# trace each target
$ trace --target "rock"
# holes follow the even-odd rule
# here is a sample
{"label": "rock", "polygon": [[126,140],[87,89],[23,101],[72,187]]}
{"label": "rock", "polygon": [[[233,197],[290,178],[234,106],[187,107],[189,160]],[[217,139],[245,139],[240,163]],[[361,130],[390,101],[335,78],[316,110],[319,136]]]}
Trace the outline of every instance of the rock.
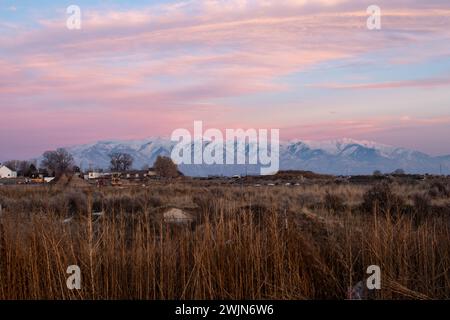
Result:
{"label": "rock", "polygon": [[194,221],[194,219],[192,215],[180,209],[176,208],[172,208],[165,212],[164,211],[163,218],[165,223],[182,224],[188,224]]}

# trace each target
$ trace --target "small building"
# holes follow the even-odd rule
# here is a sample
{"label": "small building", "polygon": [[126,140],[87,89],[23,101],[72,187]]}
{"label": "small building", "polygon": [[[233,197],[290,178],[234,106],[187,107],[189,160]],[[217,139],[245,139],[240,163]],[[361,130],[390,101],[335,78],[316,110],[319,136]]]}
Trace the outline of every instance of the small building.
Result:
{"label": "small building", "polygon": [[97,179],[101,177],[102,175],[102,173],[93,171],[92,171],[88,173],[88,179]]}
{"label": "small building", "polygon": [[0,178],[4,178],[8,179],[13,178],[17,178],[17,172],[12,170],[7,167],[3,165],[1,165],[0,168]]}
{"label": "small building", "polygon": [[122,178],[129,179],[143,179],[148,176],[148,171],[144,170],[135,170],[131,171],[128,171],[124,173],[122,173]]}

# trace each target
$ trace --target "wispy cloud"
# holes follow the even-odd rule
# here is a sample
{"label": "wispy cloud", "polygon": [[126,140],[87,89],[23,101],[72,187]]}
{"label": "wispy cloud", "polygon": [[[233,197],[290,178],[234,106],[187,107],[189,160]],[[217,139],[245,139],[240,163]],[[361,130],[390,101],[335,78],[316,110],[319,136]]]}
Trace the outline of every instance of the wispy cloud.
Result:
{"label": "wispy cloud", "polygon": [[[437,56],[444,57],[450,50],[450,10],[443,1],[378,1],[383,10],[383,28],[373,33],[366,28],[366,8],[370,3],[353,0],[263,0],[259,1],[243,0],[189,0],[120,10],[101,7],[83,7],[83,30],[71,31],[65,28],[65,10],[56,11],[53,17],[39,18],[32,27],[19,21],[7,22],[20,28],[0,27],[4,31],[0,37],[0,103],[2,132],[10,132],[11,139],[0,139],[0,149],[10,148],[22,140],[24,134],[14,129],[16,119],[21,114],[33,115],[27,122],[27,134],[36,137],[35,133],[65,131],[66,136],[48,134],[50,143],[62,143],[64,139],[77,142],[110,136],[150,135],[168,131],[199,116],[220,126],[219,113],[230,123],[230,114],[236,114],[236,123],[258,112],[248,106],[248,99],[264,100],[271,93],[273,108],[267,111],[267,119],[275,118],[278,109],[291,102],[297,90],[314,96],[317,89],[329,93],[335,89],[396,89],[441,88],[449,85],[450,79],[435,76],[423,78],[408,76],[406,80],[370,79],[358,83],[329,79],[325,71],[336,61],[354,62],[364,57],[394,50],[403,53],[404,47],[414,51],[409,55],[392,55],[385,58],[393,65],[400,63],[423,63]],[[319,79],[304,79],[311,70],[325,70]],[[365,123],[362,127],[350,126],[354,130],[371,130],[370,123]],[[36,119],[55,119],[52,123],[36,125]],[[321,123],[315,123],[309,132],[319,132]],[[306,109],[301,118],[307,121],[310,115]],[[341,123],[349,123],[355,119],[340,119]],[[335,135],[339,135],[339,126],[335,127]],[[157,118],[159,127],[153,124]]]}
{"label": "wispy cloud", "polygon": [[361,90],[370,89],[387,89],[410,88],[433,88],[450,86],[450,78],[433,78],[429,79],[421,79],[413,80],[397,81],[385,82],[363,83],[354,83],[350,84],[340,83],[332,83],[318,84],[308,85],[311,87],[333,89],[363,89]]}

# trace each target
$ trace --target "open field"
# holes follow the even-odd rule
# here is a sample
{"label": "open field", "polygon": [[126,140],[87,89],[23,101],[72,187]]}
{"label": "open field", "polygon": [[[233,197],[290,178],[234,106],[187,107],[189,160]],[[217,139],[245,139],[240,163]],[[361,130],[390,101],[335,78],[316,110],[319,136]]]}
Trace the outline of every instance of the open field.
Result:
{"label": "open field", "polygon": [[[251,184],[221,184],[210,181],[183,180],[171,182],[157,182],[145,187],[66,188],[58,186],[0,186],[0,203],[3,207],[0,218],[0,299],[346,299],[350,288],[367,276],[366,267],[378,264],[381,268],[381,290],[363,293],[366,299],[450,299],[450,187],[448,179],[441,179],[408,182],[396,181],[366,184],[336,183],[332,181],[309,180],[298,185],[258,186]],[[71,291],[66,286],[68,265],[79,265],[82,272],[82,289]],[[182,209],[189,217],[188,221],[168,221],[163,214],[172,208]]]}

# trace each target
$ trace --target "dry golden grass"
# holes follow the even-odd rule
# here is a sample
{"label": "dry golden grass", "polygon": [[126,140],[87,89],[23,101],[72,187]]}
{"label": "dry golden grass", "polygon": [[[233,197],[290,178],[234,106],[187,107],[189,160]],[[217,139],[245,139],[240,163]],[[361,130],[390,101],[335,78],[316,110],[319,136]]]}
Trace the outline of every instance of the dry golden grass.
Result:
{"label": "dry golden grass", "polygon": [[[448,197],[438,197],[426,204],[430,207],[427,216],[416,211],[411,199],[417,193],[426,193],[428,184],[413,186],[393,185],[393,192],[405,201],[401,207],[395,203],[388,207],[374,199],[371,210],[363,210],[364,195],[371,187],[312,183],[307,185],[286,187],[221,186],[179,182],[143,188],[75,190],[46,187],[5,187],[0,190],[0,201],[4,208],[0,221],[0,299],[346,299],[348,288],[366,278],[365,270],[370,265],[380,265],[382,273],[382,288],[369,297],[380,299],[425,299],[450,298],[450,243]],[[197,220],[190,226],[164,224],[161,213],[169,207],[177,207],[189,211]],[[82,269],[82,289],[71,291],[66,288],[67,266],[77,264]],[[102,216],[94,216],[93,211],[104,211]],[[62,222],[70,216],[71,222]]]}

